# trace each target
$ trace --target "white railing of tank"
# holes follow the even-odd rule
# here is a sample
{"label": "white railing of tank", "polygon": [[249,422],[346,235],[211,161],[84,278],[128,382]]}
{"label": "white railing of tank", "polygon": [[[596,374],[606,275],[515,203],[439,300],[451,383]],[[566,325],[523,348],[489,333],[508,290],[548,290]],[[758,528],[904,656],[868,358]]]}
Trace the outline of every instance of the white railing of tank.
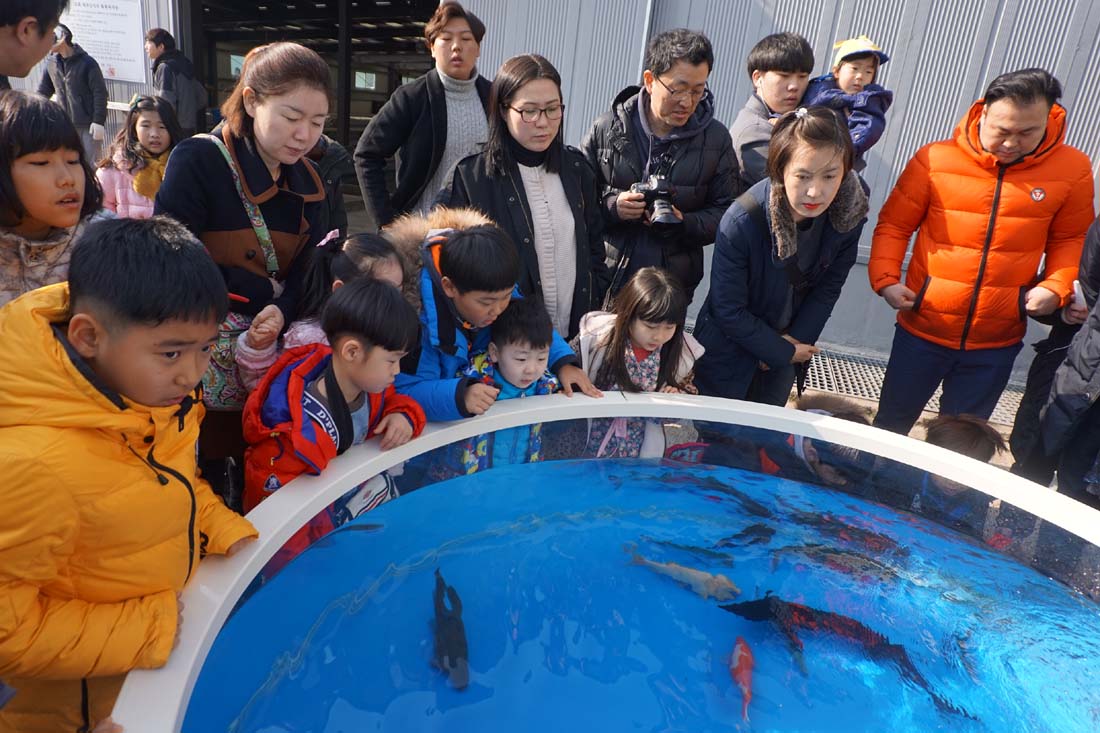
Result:
{"label": "white railing of tank", "polygon": [[128,731],[164,733],[181,729],[192,689],[215,637],[241,594],[274,553],[307,521],[364,479],[425,452],[477,435],[531,423],[582,418],[629,416],[711,421],[762,428],[851,446],[940,475],[1011,503],[1100,547],[1100,512],[999,469],[932,445],[859,424],[795,410],[717,398],[613,392],[601,399],[555,396],[501,402],[480,418],[429,426],[419,438],[387,452],[378,451],[376,441],[355,448],[331,462],[322,475],[301,477],[276,492],[248,515],[261,536],[232,558],[214,557],[205,558],[182,595],[185,609],[179,644],[163,669],[130,672],[114,709],[114,719]]}

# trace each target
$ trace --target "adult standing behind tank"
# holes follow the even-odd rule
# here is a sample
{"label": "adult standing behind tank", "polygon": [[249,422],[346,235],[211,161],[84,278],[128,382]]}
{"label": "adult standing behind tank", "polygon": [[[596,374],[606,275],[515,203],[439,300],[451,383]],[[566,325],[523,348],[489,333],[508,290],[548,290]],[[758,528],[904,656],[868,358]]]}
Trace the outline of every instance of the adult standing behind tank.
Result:
{"label": "adult standing behind tank", "polygon": [[200,130],[205,130],[205,109],[207,102],[207,93],[204,87],[196,78],[192,61],[177,49],[174,37],[164,28],[152,28],[145,34],[144,49],[149,59],[153,61],[153,94],[166,100],[172,105],[185,137],[190,137]]}
{"label": "adult standing behind tank", "polygon": [[[488,126],[486,115],[490,82],[478,74],[476,66],[486,28],[479,19],[455,1],[441,3],[425,27],[425,37],[436,66],[419,78],[399,88],[374,116],[362,135],[354,152],[355,166],[366,209],[379,229],[406,212],[426,213],[432,208],[436,194],[449,180],[455,164],[464,157],[479,152],[487,140]],[[391,196],[386,185],[386,160],[396,157],[396,187]]]}
{"label": "adult standing behind tank", "polygon": [[490,95],[489,139],[485,151],[459,162],[448,190],[442,191],[438,201],[452,208],[477,208],[499,224],[517,247],[522,267],[518,284],[523,295],[539,295],[556,330],[570,340],[578,331],[580,318],[589,311],[598,309],[607,286],[607,269],[604,263],[603,224],[595,172],[579,151],[562,143],[563,106],[560,76],[551,63],[540,55],[524,54],[507,60],[495,76]]}
{"label": "adult standing behind tank", "polygon": [[100,65],[78,45],[73,45],[73,34],[67,26],[59,23],[54,29],[56,42],[47,58],[47,66],[37,90],[39,94],[48,98],[56,94],[57,100],[66,111],[81,134],[85,152],[88,160],[97,160],[101,157],[100,148],[106,137],[105,127],[108,96]]}
{"label": "adult standing behind tank", "polygon": [[[713,243],[721,217],[734,198],[738,172],[728,129],[714,117],[715,100],[706,83],[715,63],[711,43],[702,33],[679,28],[656,36],[648,45],[642,87],[630,86],[618,94],[610,110],[596,120],[581,146],[597,173],[606,228],[605,237],[608,265],[612,270],[612,294],[637,270],[647,266],[664,267],[679,279],[690,299],[703,275],[703,246]],[[630,191],[633,183],[669,184],[673,190],[665,197],[678,223],[651,226],[653,204],[647,205],[646,193]]]}

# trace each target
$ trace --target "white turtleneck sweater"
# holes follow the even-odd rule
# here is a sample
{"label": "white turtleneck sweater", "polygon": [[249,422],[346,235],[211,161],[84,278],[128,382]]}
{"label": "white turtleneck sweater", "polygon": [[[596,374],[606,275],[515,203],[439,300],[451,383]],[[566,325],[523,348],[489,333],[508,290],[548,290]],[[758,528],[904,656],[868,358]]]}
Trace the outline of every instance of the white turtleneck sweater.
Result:
{"label": "white turtleneck sweater", "polygon": [[447,126],[446,141],[442,157],[438,166],[422,193],[414,210],[423,215],[429,211],[440,189],[450,184],[455,165],[465,157],[481,152],[487,140],[488,130],[486,114],[476,88],[478,72],[474,69],[469,80],[454,79],[436,68],[434,72],[438,73],[445,91]]}

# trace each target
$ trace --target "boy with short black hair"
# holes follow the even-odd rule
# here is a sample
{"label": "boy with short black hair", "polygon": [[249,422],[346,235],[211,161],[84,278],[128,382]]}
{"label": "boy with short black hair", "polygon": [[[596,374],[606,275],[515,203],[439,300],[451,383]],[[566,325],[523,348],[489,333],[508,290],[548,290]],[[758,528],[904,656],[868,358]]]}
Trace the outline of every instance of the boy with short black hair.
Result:
{"label": "boy with short black hair", "polygon": [[738,115],[730,129],[744,190],[767,177],[767,163],[770,139],[775,121],[783,114],[794,110],[801,104],[814,66],[814,55],[809,43],[800,35],[788,32],[772,34],[760,40],[751,50],[747,60],[747,70],[753,84],[754,92]]}
{"label": "boy with short black hair", "polygon": [[[413,399],[396,393],[392,387],[403,357],[416,341],[418,326],[415,310],[391,284],[369,278],[361,278],[338,287],[324,307],[320,324],[331,346],[314,343],[285,351],[250,395],[244,411],[244,436],[250,447],[245,452],[245,509],[249,511],[268,495],[302,473],[317,474],[351,446],[378,435],[383,451],[404,444],[424,430],[425,413]],[[347,512],[351,518],[389,499],[389,487],[383,480],[376,491],[345,497],[355,506]]]}
{"label": "boy with short black hair", "polygon": [[[514,284],[519,272],[519,262],[515,247],[504,232],[494,225],[481,225],[457,230],[449,230],[429,237],[422,247],[420,338],[419,348],[402,361],[402,374],[398,375],[396,385],[399,392],[409,395],[424,408],[429,421],[453,420],[485,413],[497,398],[500,389],[463,375],[474,354],[487,351],[490,338],[489,328],[509,304],[516,291]],[[577,357],[560,336],[554,332],[549,353],[550,370],[558,375],[564,393],[571,396],[574,385],[590,397],[602,396],[577,364]]]}
{"label": "boy with short black hair", "polygon": [[859,173],[867,166],[863,156],[880,138],[885,126],[885,115],[893,99],[893,93],[875,82],[880,67],[890,59],[868,36],[863,35],[837,43],[831,72],[811,80],[805,95],[805,104],[824,106],[844,112],[855,153],[854,169]]}
{"label": "boy with short black hair", "polygon": [[171,218],[104,220],[89,226],[73,250],[68,281],[25,294],[0,310],[0,336],[8,356],[0,362],[0,507],[0,673],[18,692],[0,714],[0,731],[88,730],[108,717],[125,675],[131,669],[162,667],[179,638],[180,592],[205,554],[232,554],[243,541],[258,536],[249,522],[226,508],[197,473],[195,446],[204,410],[198,388],[229,301],[224,282],[202,244]]}
{"label": "boy with short black hair", "polygon": [[[467,376],[498,389],[497,400],[513,399],[554,393],[559,389],[557,378],[547,369],[554,333],[552,322],[543,304],[535,297],[524,299],[514,299],[492,325],[490,340],[487,351],[474,356],[465,372]],[[476,436],[461,449],[461,460],[463,473],[471,473],[494,466],[541,461],[541,423]]]}

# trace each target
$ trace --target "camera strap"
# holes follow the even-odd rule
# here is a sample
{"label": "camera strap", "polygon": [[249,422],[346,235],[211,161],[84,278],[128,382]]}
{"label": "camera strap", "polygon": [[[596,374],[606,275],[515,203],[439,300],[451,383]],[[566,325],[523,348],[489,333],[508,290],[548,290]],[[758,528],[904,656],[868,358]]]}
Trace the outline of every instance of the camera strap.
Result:
{"label": "camera strap", "polygon": [[[770,239],[770,227],[762,207],[755,197],[751,192],[747,191],[737,197],[736,201],[761,231],[761,233],[768,233]],[[806,292],[812,284],[798,266],[797,255],[789,257],[782,262],[790,285],[800,295]]]}

